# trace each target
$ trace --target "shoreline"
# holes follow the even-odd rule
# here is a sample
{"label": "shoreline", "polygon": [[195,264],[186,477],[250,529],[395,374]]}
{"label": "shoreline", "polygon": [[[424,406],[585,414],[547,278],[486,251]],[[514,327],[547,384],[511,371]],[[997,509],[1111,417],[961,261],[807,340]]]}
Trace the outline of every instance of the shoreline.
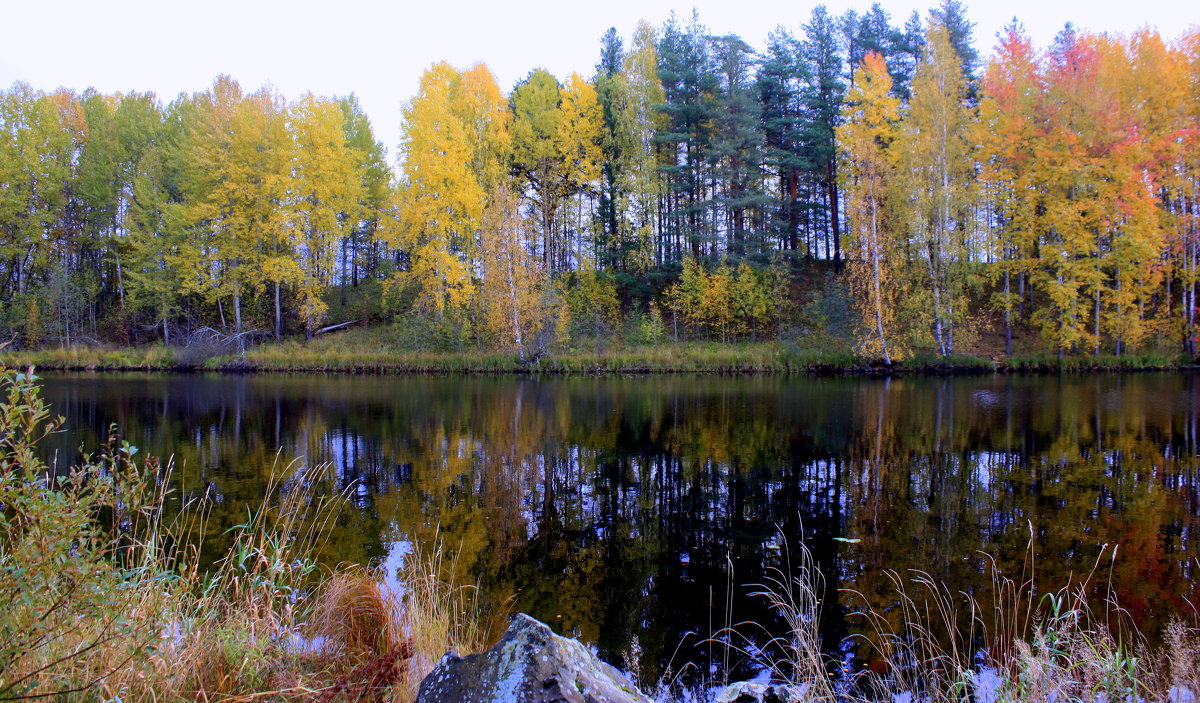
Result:
{"label": "shoreline", "polygon": [[1018,374],[1042,375],[1072,373],[1186,372],[1200,370],[1200,363],[1166,355],[1100,356],[1020,356],[999,360],[977,356],[919,357],[889,365],[843,353],[791,351],[773,344],[721,345],[690,343],[597,353],[566,352],[522,363],[515,354],[402,352],[398,351],[314,352],[291,345],[258,347],[242,355],[225,355],[184,362],[175,350],[159,346],[143,348],[84,348],[0,352],[0,366],[66,372],[135,372],[251,374],[270,373],[374,375],[644,376],[663,375],[870,377],[930,376],[937,377]]}

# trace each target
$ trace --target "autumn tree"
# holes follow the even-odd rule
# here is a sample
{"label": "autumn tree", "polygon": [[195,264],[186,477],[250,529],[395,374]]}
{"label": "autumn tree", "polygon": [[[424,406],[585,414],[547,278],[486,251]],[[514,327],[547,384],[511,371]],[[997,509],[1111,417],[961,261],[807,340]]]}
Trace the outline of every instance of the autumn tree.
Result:
{"label": "autumn tree", "polygon": [[528,223],[520,214],[520,199],[504,184],[493,189],[484,211],[481,246],[479,295],[489,331],[495,335],[502,347],[514,349],[521,363],[526,363],[531,353],[540,354],[554,337],[559,313],[559,303],[547,272],[539,258],[530,253]]}
{"label": "autumn tree", "polygon": [[843,158],[842,182],[847,198],[848,233],[852,242],[854,256],[850,263],[851,284],[855,303],[871,332],[860,341],[864,353],[880,355],[888,365],[899,352],[894,341],[888,343],[894,332],[895,302],[893,274],[896,264],[893,225],[889,217],[887,198],[888,181],[894,169],[895,156],[892,145],[898,135],[899,100],[891,94],[891,80],[882,56],[873,52],[866,56],[858,72],[855,84],[848,93],[837,137]]}
{"label": "autumn tree", "polygon": [[899,192],[894,202],[904,202],[904,220],[915,258],[920,262],[931,299],[931,328],[939,353],[944,356],[954,352],[955,327],[964,320],[965,306],[964,289],[973,225],[972,208],[974,189],[972,115],[966,104],[966,90],[961,60],[955,52],[946,26],[931,23],[927,33],[921,60],[912,84],[912,98],[896,144],[899,162],[898,177],[893,181]]}
{"label": "autumn tree", "polygon": [[1188,87],[1200,85],[1200,31],[1193,29],[1183,36],[1177,45],[1171,47],[1155,32],[1144,28],[1133,35],[1129,43],[1130,70],[1127,79],[1130,91],[1125,99],[1131,102],[1142,139],[1142,162],[1146,167],[1146,174],[1157,187],[1158,220],[1165,236],[1164,245],[1168,251],[1164,274],[1164,332],[1180,338],[1182,350],[1196,356],[1196,306],[1197,268],[1200,261],[1200,211],[1196,207],[1200,193],[1200,160],[1196,156],[1200,140],[1200,102]]}
{"label": "autumn tree", "polygon": [[52,97],[35,91],[27,85],[18,83],[3,94],[0,104],[0,116],[5,128],[0,135],[0,255],[7,264],[6,290],[11,294],[24,295],[41,279],[50,263],[51,248],[46,245],[58,241],[60,254],[67,254],[67,244],[61,237],[68,194],[65,187],[70,180],[74,151],[74,139],[58,103]]}
{"label": "autumn tree", "polygon": [[447,311],[457,312],[466,308],[473,293],[472,259],[480,230],[487,192],[483,181],[506,143],[507,112],[491,74],[482,65],[463,73],[444,63],[435,64],[422,75],[418,94],[405,106],[400,158],[401,172],[398,225],[390,238],[392,244],[405,252],[409,260],[407,269],[397,274],[396,283],[414,289],[414,308],[441,320]]}
{"label": "autumn tree", "polygon": [[1039,268],[1034,279],[1046,292],[1050,302],[1036,317],[1061,352],[1089,349],[1098,354],[1105,337],[1110,335],[1118,353],[1142,340],[1149,329],[1143,314],[1148,294],[1159,275],[1155,261],[1161,246],[1161,236],[1140,167],[1140,131],[1122,100],[1121,68],[1128,65],[1122,48],[1108,37],[1080,36],[1069,27],[1057,37],[1047,64],[1044,138],[1037,141],[1045,209]]}
{"label": "autumn tree", "polygon": [[261,268],[285,233],[287,223],[284,216],[292,172],[292,146],[283,99],[266,89],[247,96],[233,79],[221,75],[210,90],[193,96],[184,114],[181,185],[185,207],[181,213],[191,234],[175,258],[186,274],[182,280],[185,291],[199,294],[217,304],[222,325],[226,324],[222,303],[227,298],[232,302],[235,333],[243,332],[243,299],[255,292]]}
{"label": "autumn tree", "polygon": [[[302,315],[307,333],[311,335],[327,308],[323,296],[333,281],[340,245],[349,239],[362,216],[361,205],[363,182],[357,168],[358,158],[346,143],[343,111],[339,102],[307,94],[291,107],[290,123],[296,149],[293,170],[292,198],[299,269],[302,275],[298,281],[303,299]],[[276,328],[278,332],[279,284],[278,279],[275,286]]]}
{"label": "autumn tree", "polygon": [[511,127],[513,172],[519,179],[521,189],[538,214],[543,262],[551,272],[568,270],[574,256],[569,238],[563,235],[560,214],[568,199],[598,186],[600,177],[602,114],[594,87],[575,73],[562,85],[545,69],[536,69],[514,89],[511,99],[513,118]]}
{"label": "autumn tree", "polygon": [[[348,240],[380,253],[375,233],[390,187],[390,173],[365,118],[353,100],[335,101],[307,96],[289,110],[283,98],[268,89],[246,94],[233,79],[220,75],[209,90],[177,99],[165,111],[151,94],[103,95],[89,88],[81,96],[63,89],[47,95],[19,85],[0,94],[0,297],[6,304],[2,322],[17,330],[30,294],[46,299],[32,310],[38,339],[59,337],[69,345],[84,331],[93,340],[107,334],[128,343],[152,328],[170,342],[172,322],[229,327],[242,340],[247,320],[267,319],[272,286],[276,334],[281,333],[282,303],[300,299],[298,315],[312,328],[332,282],[349,276]],[[298,293],[282,300],[281,290],[290,287]],[[358,192],[354,198],[337,196],[335,191]]]}
{"label": "autumn tree", "polygon": [[947,37],[961,68],[965,96],[971,103],[977,99],[977,92],[979,55],[974,45],[973,38],[974,24],[967,19],[965,5],[959,0],[944,0],[937,6],[930,10],[930,18],[932,23],[946,29]]}
{"label": "autumn tree", "polygon": [[[343,114],[343,125],[346,147],[350,153],[359,186],[357,207],[353,213],[344,213],[343,217],[358,216],[350,224],[350,230],[342,245],[342,268],[349,276],[349,285],[356,288],[362,278],[375,278],[380,274],[383,263],[380,233],[385,219],[392,217],[393,175],[386,160],[386,152],[381,142],[377,141],[370,122],[355,95],[351,95],[338,100]],[[346,287],[343,285],[343,301]]]}
{"label": "autumn tree", "polygon": [[1042,192],[1037,183],[1035,143],[1039,133],[1042,95],[1038,60],[1029,38],[1018,24],[1011,24],[1003,33],[994,58],[988,65],[984,76],[978,128],[980,183],[990,203],[989,230],[993,248],[998,252],[1001,285],[995,303],[1003,313],[1005,324],[1005,354],[1011,354],[1014,318],[1018,318],[1038,252],[1039,231],[1038,214],[1042,209]]}
{"label": "autumn tree", "polygon": [[184,225],[182,195],[179,189],[180,151],[177,146],[182,130],[178,102],[168,110],[146,150],[133,168],[129,183],[129,205],[122,214],[122,226],[125,231],[126,268],[132,307],[148,310],[151,323],[161,331],[162,340],[169,345],[172,341],[171,324],[181,311],[184,272],[177,262],[178,252],[186,246],[186,229]]}

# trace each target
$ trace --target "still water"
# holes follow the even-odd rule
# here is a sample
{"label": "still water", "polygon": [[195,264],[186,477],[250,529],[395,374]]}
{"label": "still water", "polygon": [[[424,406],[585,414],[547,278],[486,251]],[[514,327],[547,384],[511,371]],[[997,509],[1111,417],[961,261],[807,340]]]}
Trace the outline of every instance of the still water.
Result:
{"label": "still water", "polygon": [[1200,376],[1177,374],[896,379],[664,377],[543,379],[470,377],[55,375],[44,378],[43,394],[67,425],[46,448],[61,466],[99,444],[113,422],[142,455],[173,457],[176,495],[184,499],[209,492],[216,498],[206,549],[219,551],[223,532],[261,502],[270,474],[291,459],[327,464],[353,503],[335,525],[326,560],[394,565],[413,549],[440,544],[455,554],[444,577],[481,586],[487,604],[524,611],[594,645],[601,655],[651,684],[690,663],[689,676],[720,676],[729,662],[722,648],[704,640],[730,622],[777,623],[763,600],[747,595],[806,545],[825,577],[823,627],[827,649],[852,656],[865,605],[894,614],[897,595],[887,571],[924,570],[951,589],[985,598],[990,586],[988,559],[1016,578],[1033,552],[1038,589],[1055,589],[1101,565],[1098,590],[1112,588],[1138,625],[1151,636],[1173,616],[1199,606],[1200,477]]}

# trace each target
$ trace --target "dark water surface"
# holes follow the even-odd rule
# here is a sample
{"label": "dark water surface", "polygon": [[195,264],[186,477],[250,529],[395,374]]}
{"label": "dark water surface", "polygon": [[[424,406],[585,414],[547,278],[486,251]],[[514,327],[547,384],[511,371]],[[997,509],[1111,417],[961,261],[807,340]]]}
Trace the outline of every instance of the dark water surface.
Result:
{"label": "dark water surface", "polygon": [[1106,544],[1099,582],[1116,590],[1124,607],[1151,637],[1172,616],[1200,603],[1195,577],[1200,555],[1199,376],[1179,374],[1132,375],[869,379],[662,377],[560,379],[310,376],[55,375],[44,378],[44,395],[67,423],[50,448],[63,463],[77,459],[79,446],[95,448],[112,422],[143,454],[174,457],[177,494],[186,498],[211,490],[217,498],[209,549],[220,549],[220,534],[259,503],[277,457],[329,463],[356,505],[336,523],[329,559],[394,564],[413,548],[438,541],[457,553],[449,579],[479,583],[490,604],[504,601],[596,646],[601,655],[652,683],[690,660],[703,675],[723,667],[720,649],[700,641],[729,621],[774,622],[764,602],[746,595],[804,541],[826,577],[824,635],[830,649],[849,652],[842,638],[863,631],[862,604],[894,615],[896,595],[886,570],[923,569],[952,589],[984,596],[991,583],[984,552],[1009,574],[1020,575],[1032,532],[1039,588],[1056,588],[1093,569]]}

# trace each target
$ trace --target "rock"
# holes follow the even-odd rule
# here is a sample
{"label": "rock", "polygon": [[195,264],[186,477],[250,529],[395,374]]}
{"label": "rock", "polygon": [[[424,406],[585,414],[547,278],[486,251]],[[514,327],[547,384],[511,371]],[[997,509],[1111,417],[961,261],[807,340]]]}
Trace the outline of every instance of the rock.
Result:
{"label": "rock", "polygon": [[800,703],[804,700],[803,695],[803,687],[783,684],[766,684],[758,682],[746,681],[731,684],[724,688],[718,696],[715,703]]}
{"label": "rock", "polygon": [[651,699],[642,694],[624,674],[598,659],[578,641],[555,635],[548,626],[525,614],[515,615],[501,640],[488,651],[463,658],[452,651],[446,654],[431,673],[421,683],[416,703],[652,703]]}

